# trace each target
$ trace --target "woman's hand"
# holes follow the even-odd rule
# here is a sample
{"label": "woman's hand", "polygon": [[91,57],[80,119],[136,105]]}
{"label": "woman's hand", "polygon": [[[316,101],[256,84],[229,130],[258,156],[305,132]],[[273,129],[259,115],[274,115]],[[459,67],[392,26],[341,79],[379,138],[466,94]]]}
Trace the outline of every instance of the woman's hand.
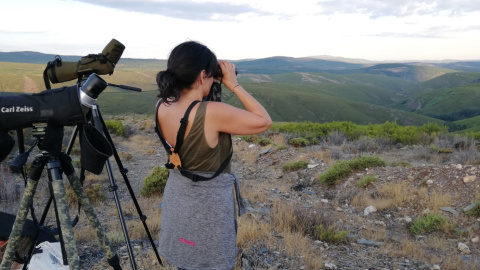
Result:
{"label": "woman's hand", "polygon": [[238,85],[238,81],[237,81],[235,65],[232,63],[224,60],[220,60],[219,63],[223,75],[222,82],[229,90],[233,91],[233,88]]}

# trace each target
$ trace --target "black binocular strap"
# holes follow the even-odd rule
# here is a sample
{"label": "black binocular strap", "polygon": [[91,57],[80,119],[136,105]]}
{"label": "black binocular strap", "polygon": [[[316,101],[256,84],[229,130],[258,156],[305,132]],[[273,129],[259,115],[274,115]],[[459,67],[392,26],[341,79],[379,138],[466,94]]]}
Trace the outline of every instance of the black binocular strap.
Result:
{"label": "black binocular strap", "polygon": [[[188,123],[188,118],[191,111],[196,104],[201,101],[196,100],[191,103],[185,113],[184,117],[180,120],[180,125],[181,123],[179,130],[177,134],[177,140],[176,145],[174,149],[174,153],[178,153],[181,145],[183,144],[184,134],[185,136],[186,127]],[[169,155],[172,154],[171,147],[161,134],[159,125],[158,116],[158,109],[161,103],[162,103],[161,100],[157,103],[155,113],[155,119],[156,125],[155,130],[161,141],[164,147]]]}
{"label": "black binocular strap", "polygon": [[185,113],[184,116],[180,121],[180,126],[177,134],[176,143],[174,150],[174,153],[179,153],[180,148],[183,143],[186,129],[188,122],[188,118],[191,111],[196,104],[200,102],[201,101],[195,100],[190,104]]}
{"label": "black binocular strap", "polygon": [[[186,170],[179,166],[178,170],[180,171],[182,175],[190,179],[195,182],[200,181],[205,181],[210,180],[214,178],[224,171],[230,162],[231,158],[233,154],[233,149],[228,157],[224,160],[215,174],[210,177],[206,177],[198,175]],[[176,144],[174,148],[174,153],[178,153],[183,142],[188,121],[189,114],[195,105],[200,101],[196,100],[191,103],[185,112],[184,116],[180,121],[180,127],[177,136]],[[155,119],[156,125],[155,130],[158,135],[168,154],[172,154],[171,147],[161,134],[159,125],[158,116],[158,109],[162,101],[158,101],[156,106],[155,115]],[[170,162],[164,165],[169,169],[176,169]]]}

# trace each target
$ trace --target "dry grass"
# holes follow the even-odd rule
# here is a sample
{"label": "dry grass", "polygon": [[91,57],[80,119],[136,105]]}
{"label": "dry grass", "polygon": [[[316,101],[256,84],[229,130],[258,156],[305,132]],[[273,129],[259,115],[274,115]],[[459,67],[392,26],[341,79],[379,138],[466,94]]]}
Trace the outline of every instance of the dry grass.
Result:
{"label": "dry grass", "polygon": [[460,255],[455,255],[451,256],[445,257],[443,262],[442,263],[442,269],[447,270],[460,270],[458,269],[467,270],[478,270],[478,265],[473,265],[467,262],[463,261],[462,256]]}
{"label": "dry grass", "polygon": [[250,150],[252,151],[244,151],[237,153],[238,158],[248,164],[255,164],[256,160],[257,160],[258,154],[256,151]]}
{"label": "dry grass", "polygon": [[315,159],[323,161],[323,162],[328,164],[332,164],[333,162],[331,155],[331,150],[329,149],[322,149],[320,150],[311,148],[311,149],[308,150],[307,154]]}
{"label": "dry grass", "polygon": [[238,224],[237,245],[245,250],[249,248],[259,239],[265,240],[266,242],[270,242],[271,234],[273,227],[269,224],[267,222],[261,221],[252,217],[248,215],[244,215],[238,219]]}
{"label": "dry grass", "polygon": [[287,142],[284,135],[282,134],[274,134],[271,136],[269,136],[270,141],[275,145],[278,147],[286,146],[287,144]]}
{"label": "dry grass", "polygon": [[370,205],[375,206],[378,210],[382,210],[400,207],[411,207],[423,210],[428,209],[434,212],[441,212],[440,208],[442,207],[451,205],[454,199],[449,193],[442,193],[435,190],[430,190],[426,187],[415,187],[410,183],[406,181],[402,181],[397,183],[389,183],[376,187],[380,196],[373,197],[367,192],[362,192],[356,195],[352,200],[352,205],[365,207]]}
{"label": "dry grass", "polygon": [[364,227],[362,231],[361,232],[361,236],[362,238],[372,240],[372,241],[383,242],[387,241],[389,238],[387,234],[386,226],[373,224],[369,224],[368,226]]}
{"label": "dry grass", "polygon": [[90,227],[89,226],[85,227],[77,228],[79,226],[75,226],[74,229],[74,238],[77,243],[83,243],[81,244],[90,243],[97,241],[97,237],[95,231]]}
{"label": "dry grass", "polygon": [[[302,266],[307,269],[320,269],[323,265],[323,260],[321,259],[321,255],[314,252],[315,248],[313,246],[312,240],[308,237],[300,233],[296,232],[290,233],[284,232],[282,234],[284,241],[285,251],[289,256],[296,257],[300,257],[305,265]],[[300,267],[303,265],[298,265]]]}
{"label": "dry grass", "polygon": [[398,257],[405,257],[410,258],[416,260],[420,260],[424,258],[425,250],[423,245],[418,242],[413,241],[409,239],[404,239],[400,245],[399,249],[395,252]]}
{"label": "dry grass", "polygon": [[260,186],[260,187],[256,188],[252,188],[252,185],[242,184],[242,194],[244,198],[246,198],[252,203],[266,202],[269,200],[268,197],[268,193],[265,189],[267,188],[267,184],[265,183]]}

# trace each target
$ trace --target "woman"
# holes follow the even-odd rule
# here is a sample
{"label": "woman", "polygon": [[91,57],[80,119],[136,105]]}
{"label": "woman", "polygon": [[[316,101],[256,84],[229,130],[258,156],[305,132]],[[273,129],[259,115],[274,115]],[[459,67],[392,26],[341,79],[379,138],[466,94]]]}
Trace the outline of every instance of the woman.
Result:
{"label": "woman", "polygon": [[[227,61],[218,61],[215,55],[205,46],[197,42],[187,41],[174,48],[169,57],[166,70],[158,73],[157,78],[161,99],[157,107],[157,117],[158,131],[165,145],[175,147],[177,143],[177,134],[181,125],[180,121],[190,106],[191,110],[187,117],[185,133],[178,155],[181,163],[181,169],[186,170],[192,174],[210,178],[216,171],[224,167],[218,176],[206,181],[193,181],[177,169],[171,169],[163,197],[159,251],[164,258],[181,269],[234,269],[237,254],[236,239],[235,198],[241,215],[242,208],[237,178],[230,171],[229,157],[232,151],[232,143],[230,134],[243,135],[257,134],[267,130],[272,124],[271,118],[263,106],[250,95],[238,84],[235,71],[235,65]],[[238,97],[245,109],[240,109],[221,102],[202,102],[208,95],[215,79],[220,79],[224,85]],[[223,78],[213,78],[220,70]]]}

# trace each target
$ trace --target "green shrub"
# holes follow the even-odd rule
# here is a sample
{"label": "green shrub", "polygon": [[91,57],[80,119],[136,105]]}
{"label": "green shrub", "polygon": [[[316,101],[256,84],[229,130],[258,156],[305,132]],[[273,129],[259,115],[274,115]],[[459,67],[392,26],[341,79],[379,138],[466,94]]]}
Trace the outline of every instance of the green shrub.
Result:
{"label": "green shrub", "polygon": [[106,120],[105,123],[106,126],[109,131],[113,134],[115,134],[119,136],[125,136],[125,129],[121,120]]}
{"label": "green shrub", "polygon": [[266,146],[270,144],[271,144],[271,143],[270,139],[264,137],[260,137],[258,138],[254,141],[255,143],[260,145],[262,146]]}
{"label": "green shrub", "polygon": [[247,142],[251,142],[253,143],[256,139],[257,141],[258,136],[256,135],[240,135],[242,136],[237,136],[240,138],[246,141]]}
{"label": "green shrub", "polygon": [[[281,132],[293,134],[300,137],[311,138],[322,138],[334,132],[344,134],[350,140],[355,140],[361,137],[381,138],[396,143],[401,143],[407,145],[411,145],[421,143],[427,143],[431,141],[435,135],[447,133],[449,128],[435,123],[431,123],[421,126],[401,126],[394,122],[387,122],[383,124],[375,125],[358,125],[351,122],[332,122],[324,123],[302,122],[284,122],[280,123],[274,122],[270,130],[273,132]],[[310,144],[317,143],[312,140]],[[479,134],[476,138],[480,138]]]}
{"label": "green shrub", "polygon": [[331,186],[335,185],[337,181],[347,176],[351,173],[355,171],[359,171],[371,167],[385,166],[386,162],[378,158],[372,157],[362,157],[349,161],[339,161],[331,166],[326,172],[318,176],[318,180],[323,183]]}
{"label": "green shrub", "polygon": [[353,172],[354,171],[358,171],[363,170],[367,168],[374,167],[381,167],[386,165],[386,162],[378,158],[374,157],[365,156],[360,158],[359,158],[349,161],[350,166]]}
{"label": "green shrub", "polygon": [[364,177],[363,177],[357,182],[357,186],[362,188],[366,187],[370,185],[379,179],[377,175],[368,175]]}
{"label": "green shrub", "polygon": [[297,162],[287,163],[282,166],[282,170],[283,172],[287,172],[298,171],[298,170],[307,168],[309,162],[305,161],[295,161]]}
{"label": "green shrub", "polygon": [[140,194],[145,197],[149,197],[163,194],[168,177],[169,171],[164,167],[155,167],[152,171],[144,180],[142,189],[140,190]]}
{"label": "green shrub", "polygon": [[324,173],[319,176],[319,181],[326,184],[331,186],[335,185],[336,181],[347,176],[351,173],[351,169],[349,163],[346,161],[338,161],[338,162],[334,164]]}
{"label": "green shrub", "polygon": [[411,232],[416,235],[428,233],[443,229],[447,224],[448,220],[443,216],[438,214],[428,214],[426,215],[421,217],[417,219],[411,224],[410,229]]}
{"label": "green shrub", "polygon": [[255,135],[241,135],[243,136],[239,136],[239,137],[247,142],[249,142],[261,145],[261,146],[265,146],[271,144],[271,143],[270,139],[261,136]]}
{"label": "green shrub", "polygon": [[307,146],[311,143],[305,138],[294,138],[289,141],[289,142],[292,146],[297,147],[302,147]]}
{"label": "green shrub", "polygon": [[348,231],[338,231],[333,227],[326,228],[325,229],[323,225],[318,225],[315,230],[314,235],[319,239],[326,242],[334,244],[343,243],[347,241],[347,237],[349,233]]}
{"label": "green shrub", "polygon": [[277,148],[277,150],[280,150],[278,151],[283,150],[288,148],[284,145],[279,145]]}

